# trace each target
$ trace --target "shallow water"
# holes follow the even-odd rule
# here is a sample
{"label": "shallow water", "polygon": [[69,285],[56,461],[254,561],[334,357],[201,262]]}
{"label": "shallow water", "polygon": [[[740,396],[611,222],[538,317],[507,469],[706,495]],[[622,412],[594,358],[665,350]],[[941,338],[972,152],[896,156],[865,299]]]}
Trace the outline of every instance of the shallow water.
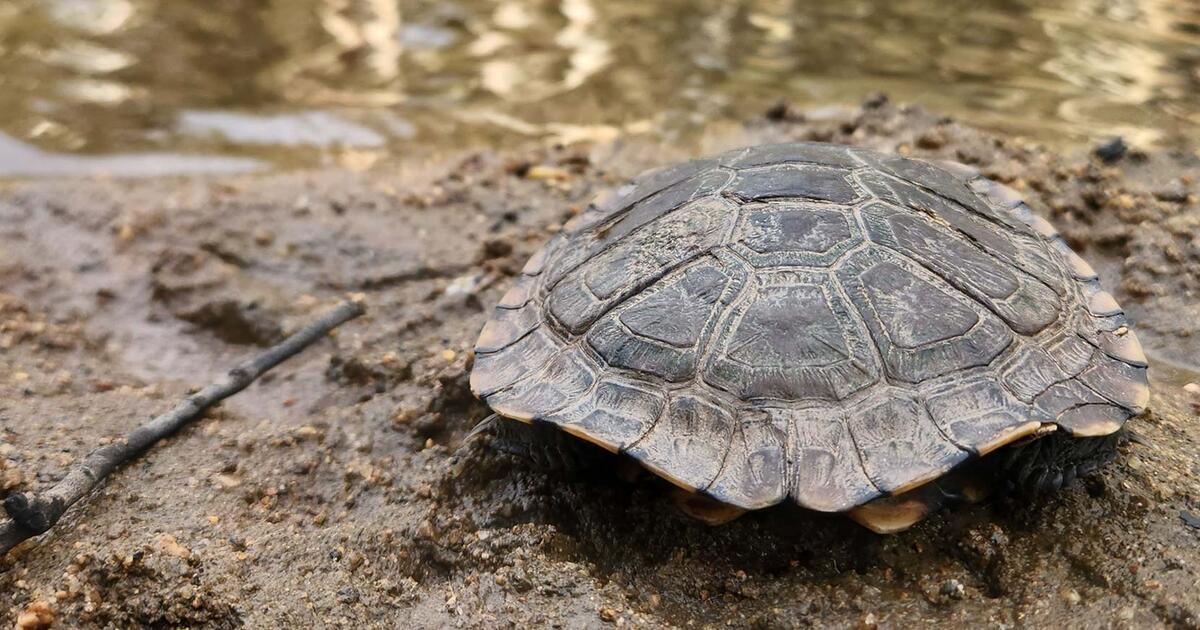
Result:
{"label": "shallow water", "polygon": [[855,102],[876,89],[991,127],[1071,148],[1117,134],[1140,146],[1196,146],[1200,129],[1200,0],[791,0],[302,0],[3,0],[0,11],[0,176],[88,173],[154,174],[338,163],[364,167],[386,154],[500,144],[533,137],[567,140],[646,132],[687,144],[703,129],[758,114],[780,98],[811,107]]}

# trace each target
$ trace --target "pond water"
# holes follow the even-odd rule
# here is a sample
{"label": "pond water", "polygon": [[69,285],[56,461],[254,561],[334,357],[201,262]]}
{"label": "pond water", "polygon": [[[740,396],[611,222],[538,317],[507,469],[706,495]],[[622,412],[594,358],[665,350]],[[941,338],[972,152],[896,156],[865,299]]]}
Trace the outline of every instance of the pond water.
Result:
{"label": "pond water", "polygon": [[1195,147],[1200,135],[1200,0],[239,0],[3,0],[0,4],[0,176],[90,173],[149,174],[279,168],[337,162],[363,166],[386,154],[503,144],[537,138],[570,140],[639,132],[690,143],[704,128],[756,115],[781,98],[805,106],[855,103],[871,91],[884,90],[897,100],[918,102],[984,126],[1070,147],[1119,134],[1141,147]]}

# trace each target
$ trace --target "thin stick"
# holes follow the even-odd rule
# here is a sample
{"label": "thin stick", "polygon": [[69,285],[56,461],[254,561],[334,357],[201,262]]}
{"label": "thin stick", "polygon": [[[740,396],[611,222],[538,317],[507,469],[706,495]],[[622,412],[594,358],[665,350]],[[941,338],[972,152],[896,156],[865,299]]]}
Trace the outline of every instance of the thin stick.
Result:
{"label": "thin stick", "polygon": [[87,494],[103,479],[117,468],[130,461],[160,440],[173,434],[200,416],[212,405],[244,389],[264,373],[323,337],[336,327],[363,314],[366,310],[361,300],[351,299],[342,303],[319,319],[311,323],[260,355],[233,368],[220,380],[189,396],[172,410],[135,429],[121,442],[100,447],[90,453],[79,466],[71,470],[65,478],[39,497],[21,493],[10,495],[4,502],[4,508],[12,520],[0,522],[0,558],[24,540],[48,532],[69,508]]}

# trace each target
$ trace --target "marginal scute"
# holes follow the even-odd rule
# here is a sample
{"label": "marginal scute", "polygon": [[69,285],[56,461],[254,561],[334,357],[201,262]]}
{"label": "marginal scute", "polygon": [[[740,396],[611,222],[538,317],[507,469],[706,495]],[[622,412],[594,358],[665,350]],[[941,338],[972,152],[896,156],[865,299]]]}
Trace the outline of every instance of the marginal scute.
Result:
{"label": "marginal scute", "polygon": [[1030,226],[1040,235],[1048,239],[1055,237],[1059,234],[1057,230],[1049,221],[1037,214],[1031,214]]}
{"label": "marginal scute", "polygon": [[498,390],[486,396],[485,400],[494,411],[507,417],[521,419],[544,419],[549,415],[576,402],[590,390],[596,378],[593,368],[587,362],[583,353],[576,348],[568,348],[561,351],[537,373],[507,388]]}
{"label": "marginal scute", "polygon": [[1063,256],[1068,268],[1075,280],[1085,281],[1093,281],[1098,279],[1098,275],[1092,266],[1075,252],[1062,239],[1055,239],[1051,241],[1052,246]]}
{"label": "marginal scute", "polygon": [[530,302],[533,296],[537,286],[536,277],[532,276],[520,275],[511,288],[506,292],[496,306],[500,309],[520,309]]}
{"label": "marginal scute", "polygon": [[1073,375],[1065,372],[1048,352],[1040,346],[1032,343],[1023,342],[1010,355],[1004,366],[999,367],[1000,372],[999,381],[1020,400],[1025,403],[1031,403],[1039,395],[1055,383],[1062,381]]}
{"label": "marginal scute", "polygon": [[1136,366],[1143,367],[1148,366],[1148,360],[1140,343],[1134,331],[1125,327],[1114,331],[1103,331],[1098,334],[1096,340],[1100,348],[1107,354],[1112,357]]}
{"label": "marginal scute", "polygon": [[672,395],[664,414],[643,438],[627,450],[628,454],[656,473],[683,488],[698,491],[708,487],[718,474],[733,437],[735,417],[718,402],[696,394],[681,393]]}
{"label": "marginal scute", "polygon": [[627,448],[647,433],[661,415],[666,405],[666,396],[654,387],[626,382],[612,376],[600,380],[592,396],[586,397],[576,406],[548,415],[546,419],[559,425],[563,430],[598,444],[611,451],[616,451]]}
{"label": "marginal scute", "polygon": [[860,404],[847,415],[850,432],[861,456],[864,468],[873,484],[882,491],[893,494],[902,492],[940,475],[965,459],[969,454],[948,441],[932,423],[922,404],[901,390],[883,390],[881,394]]}
{"label": "marginal scute", "polygon": [[1097,352],[1093,357],[1091,364],[1079,374],[1078,379],[1106,399],[1124,407],[1134,414],[1139,413],[1145,409],[1148,404],[1150,393],[1146,368],[1134,366],[1112,358],[1103,353]]}
{"label": "marginal scute", "polygon": [[470,378],[471,389],[476,396],[483,398],[495,391],[511,385],[539,368],[556,353],[559,344],[543,329],[537,329],[501,351],[490,353],[477,353]]}
{"label": "marginal scute", "polygon": [[1011,188],[997,182],[985,179],[977,179],[972,182],[971,188],[978,193],[983,195],[997,206],[1004,210],[1010,210],[1016,207],[1022,203],[1022,197],[1018,192]]}
{"label": "marginal scute", "polygon": [[961,448],[981,455],[1021,435],[1030,433],[1051,418],[1032,407],[1022,404],[990,377],[976,377],[928,394],[926,405],[930,415],[943,434]]}
{"label": "marginal scute", "polygon": [[1071,433],[1074,437],[1083,438],[1110,435],[1120,430],[1129,416],[1129,411],[1113,405],[1100,403],[1079,405],[1066,410],[1057,418],[1056,423]]}
{"label": "marginal scute", "polygon": [[954,176],[962,182],[969,182],[980,177],[980,171],[976,168],[956,161],[940,160],[935,162],[937,166]]}
{"label": "marginal scute", "polygon": [[1069,410],[1082,405],[1110,403],[1085,385],[1074,378],[1051,386],[1035,398],[1034,405],[1037,409],[1049,416],[1055,418],[1056,424],[1061,414]]}
{"label": "marginal scute", "polygon": [[553,245],[558,244],[553,241],[544,246],[528,259],[522,270],[522,274],[528,276],[534,276],[539,275],[542,271]]}
{"label": "marginal scute", "polygon": [[815,408],[814,410],[771,410],[789,428],[787,450],[792,460],[790,476],[790,495],[801,506],[821,512],[842,512],[882,494],[867,477],[843,412]]}
{"label": "marginal scute", "polygon": [[785,435],[761,413],[754,418],[740,421],[736,424],[730,447],[718,476],[705,490],[708,495],[727,503],[746,509],[759,509],[779,503],[786,496],[787,458],[785,450]]}
{"label": "marginal scute", "polygon": [[535,306],[527,306],[516,310],[499,310],[484,326],[477,341],[475,348],[476,353],[489,353],[498,351],[514,343],[536,328],[541,324],[540,314]]}
{"label": "marginal scute", "polygon": [[1122,309],[1109,292],[1101,290],[1097,290],[1090,295],[1087,307],[1091,314],[1102,317],[1114,315],[1122,312]]}

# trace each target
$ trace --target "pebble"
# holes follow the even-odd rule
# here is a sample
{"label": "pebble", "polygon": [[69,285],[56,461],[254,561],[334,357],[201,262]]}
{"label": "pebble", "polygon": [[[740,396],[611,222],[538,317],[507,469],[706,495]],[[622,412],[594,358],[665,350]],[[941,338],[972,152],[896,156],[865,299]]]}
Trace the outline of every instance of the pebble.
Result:
{"label": "pebble", "polygon": [[1190,382],[1183,386],[1183,390],[1191,394],[1200,394],[1200,384]]}
{"label": "pebble", "polygon": [[49,602],[43,600],[39,600],[29,604],[22,613],[18,616],[16,626],[20,630],[37,630],[51,627],[55,618],[55,614]]}
{"label": "pebble", "polygon": [[1098,146],[1094,150],[1094,154],[1104,162],[1109,164],[1114,163],[1126,155],[1129,148],[1122,138],[1118,136]]}
{"label": "pebble", "polygon": [[20,468],[6,468],[0,475],[0,490],[7,492],[17,488],[24,482],[24,475]]}
{"label": "pebble", "polygon": [[1187,188],[1181,180],[1175,179],[1153,192],[1153,196],[1162,201],[1177,203],[1185,203],[1188,199],[1188,192]]}
{"label": "pebble", "polygon": [[171,556],[186,560],[190,558],[191,554],[190,550],[180,544],[174,536],[167,534],[159,535],[157,542],[158,547],[165,553]]}
{"label": "pebble", "polygon": [[569,171],[563,168],[559,167],[543,165],[536,165],[529,168],[526,172],[525,177],[529,179],[563,181],[570,179],[571,175]]}
{"label": "pebble", "polygon": [[953,599],[960,600],[965,597],[965,588],[961,582],[956,579],[948,579],[941,584],[940,591],[942,595]]}
{"label": "pebble", "polygon": [[616,621],[618,614],[616,610],[610,607],[601,607],[599,610],[599,616],[601,620],[611,623]]}
{"label": "pebble", "polygon": [[1080,603],[1082,599],[1081,595],[1074,589],[1070,588],[1064,588],[1060,593],[1061,598],[1067,603],[1071,605],[1076,605]]}

